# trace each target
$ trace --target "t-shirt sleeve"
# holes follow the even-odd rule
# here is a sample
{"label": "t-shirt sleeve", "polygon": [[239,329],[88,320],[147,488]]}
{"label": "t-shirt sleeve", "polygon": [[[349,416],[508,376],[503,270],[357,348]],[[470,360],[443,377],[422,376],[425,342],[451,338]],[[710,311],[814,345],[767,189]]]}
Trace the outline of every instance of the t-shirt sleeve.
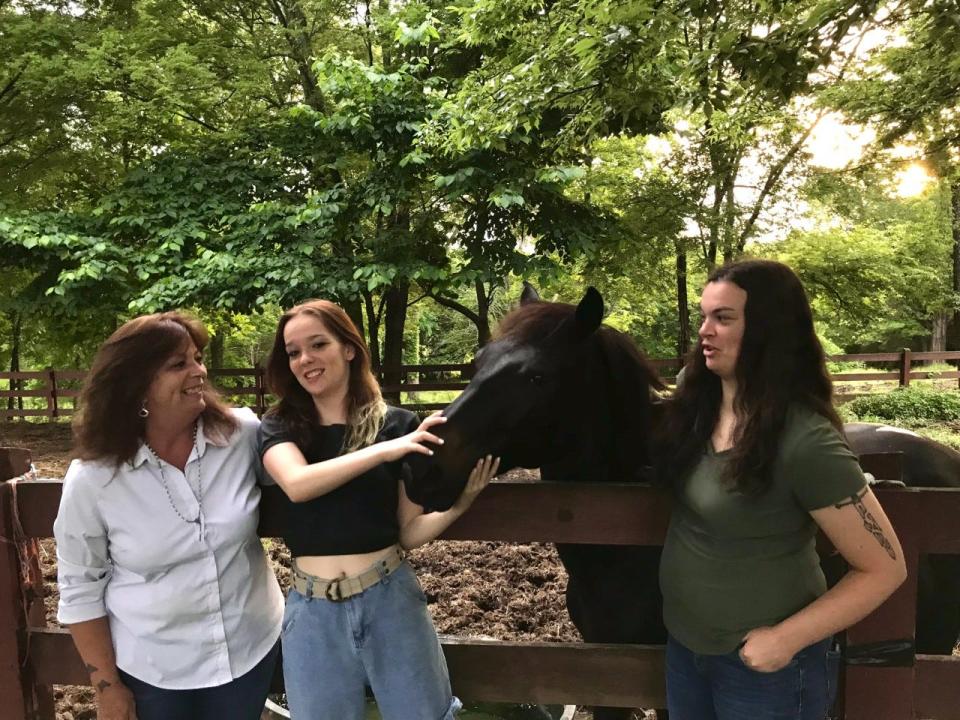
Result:
{"label": "t-shirt sleeve", "polygon": [[[420,420],[416,414],[408,410],[389,406],[382,431],[379,439],[384,440],[393,439],[413,432],[420,425]],[[388,464],[393,475],[399,480],[406,482],[412,473],[408,463],[405,458]]]}
{"label": "t-shirt sleeve", "polygon": [[860,492],[867,484],[857,457],[849,448],[843,437],[825,417],[812,414],[805,419],[786,460],[786,469],[789,475],[793,492],[801,506],[808,511],[819,509],[835,504]]}
{"label": "t-shirt sleeve", "polygon": [[384,423],[381,439],[393,439],[410,433],[416,430],[421,421],[415,413],[405,409],[390,406],[388,408]]}
{"label": "t-shirt sleeve", "polygon": [[262,418],[258,431],[258,456],[262,459],[267,450],[276,445],[288,442],[296,442],[286,423],[279,417],[275,415],[267,415]]}

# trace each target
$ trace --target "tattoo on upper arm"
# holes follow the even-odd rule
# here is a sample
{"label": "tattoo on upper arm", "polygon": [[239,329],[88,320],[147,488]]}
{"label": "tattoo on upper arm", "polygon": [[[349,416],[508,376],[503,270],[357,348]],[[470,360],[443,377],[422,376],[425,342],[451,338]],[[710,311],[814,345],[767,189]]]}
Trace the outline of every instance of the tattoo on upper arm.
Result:
{"label": "tattoo on upper arm", "polygon": [[885,536],[882,529],[863,503],[863,497],[866,495],[868,488],[863,488],[861,491],[851,496],[847,499],[836,504],[835,507],[839,509],[848,505],[852,505],[861,517],[865,529],[874,536],[890,557],[895,560],[896,556],[895,552],[891,544]]}
{"label": "tattoo on upper arm", "polygon": [[88,663],[85,666],[86,671],[91,675],[99,670],[98,669],[98,668],[92,664]]}
{"label": "tattoo on upper arm", "polygon": [[111,686],[111,683],[105,680],[102,680],[97,683],[97,688],[101,693],[107,688]]}

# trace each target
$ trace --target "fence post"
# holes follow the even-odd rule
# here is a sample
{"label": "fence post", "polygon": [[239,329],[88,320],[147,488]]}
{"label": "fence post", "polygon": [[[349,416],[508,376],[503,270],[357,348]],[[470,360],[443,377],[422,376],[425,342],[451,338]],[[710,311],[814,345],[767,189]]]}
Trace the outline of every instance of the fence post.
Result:
{"label": "fence post", "polygon": [[[894,594],[869,616],[846,631],[847,652],[855,645],[868,646],[872,642],[914,641],[917,609],[919,550],[915,535],[910,533],[911,528],[920,528],[923,520],[916,507],[916,496],[892,490],[879,490],[878,495],[900,539],[908,572],[908,579]],[[887,665],[867,659],[859,663],[851,663],[849,659],[845,669],[843,697],[845,720],[900,720],[914,717],[915,694],[913,646],[909,658],[891,659]]]}
{"label": "fence post", "polygon": [[6,480],[24,474],[30,467],[30,451],[18,448],[0,448],[0,695],[3,699],[4,718],[11,720],[33,720],[41,710],[40,691],[21,664],[22,652],[20,637],[27,624],[27,619],[21,598],[19,565],[17,548],[13,542],[13,493]]}
{"label": "fence post", "polygon": [[46,371],[47,373],[48,394],[47,398],[48,416],[52,418],[59,417],[56,371],[52,368],[48,367]]}
{"label": "fence post", "polygon": [[901,360],[899,384],[902,387],[907,387],[910,383],[911,361],[912,352],[908,347],[901,350]]}
{"label": "fence post", "polygon": [[264,376],[264,368],[256,365],[255,370],[256,406],[256,411],[259,416],[263,415],[265,411],[265,399]]}

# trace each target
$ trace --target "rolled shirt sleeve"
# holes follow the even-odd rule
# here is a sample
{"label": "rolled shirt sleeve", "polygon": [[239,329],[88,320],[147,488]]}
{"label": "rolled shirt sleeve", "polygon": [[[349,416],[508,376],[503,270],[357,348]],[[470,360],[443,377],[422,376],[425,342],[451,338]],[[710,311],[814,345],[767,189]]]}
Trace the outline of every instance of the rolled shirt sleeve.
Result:
{"label": "rolled shirt sleeve", "polygon": [[103,485],[102,479],[103,469],[76,460],[71,463],[65,478],[59,511],[53,528],[57,544],[58,580],[60,595],[57,618],[62,624],[71,624],[96,619],[107,615],[104,599],[105,590],[113,571],[108,550],[107,529],[98,510],[98,498]]}

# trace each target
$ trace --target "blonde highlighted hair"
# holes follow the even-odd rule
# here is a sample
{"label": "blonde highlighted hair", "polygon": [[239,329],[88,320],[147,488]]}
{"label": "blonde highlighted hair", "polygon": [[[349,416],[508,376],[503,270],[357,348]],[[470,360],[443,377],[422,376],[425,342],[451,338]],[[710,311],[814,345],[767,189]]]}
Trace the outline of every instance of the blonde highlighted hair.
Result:
{"label": "blonde highlighted hair", "polygon": [[302,447],[307,446],[311,428],[320,422],[312,397],[300,384],[291,370],[284,339],[285,326],[292,318],[302,315],[310,315],[320,320],[326,329],[342,343],[353,348],[354,356],[349,364],[347,424],[342,453],[350,452],[373,444],[383,424],[387,409],[378,383],[372,371],[369,349],[352,320],[340,306],[327,300],[313,299],[295,306],[284,312],[279,320],[273,345],[266,366],[265,376],[269,390],[280,399],[269,412],[283,418]]}

